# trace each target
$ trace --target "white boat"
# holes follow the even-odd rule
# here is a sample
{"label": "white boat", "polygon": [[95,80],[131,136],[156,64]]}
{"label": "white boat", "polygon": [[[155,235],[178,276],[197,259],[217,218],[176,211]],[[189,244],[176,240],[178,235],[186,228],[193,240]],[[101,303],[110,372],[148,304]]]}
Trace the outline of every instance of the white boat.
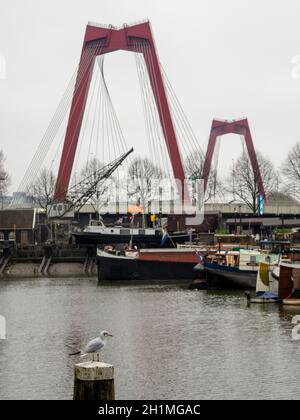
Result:
{"label": "white boat", "polygon": [[273,263],[265,262],[260,262],[257,274],[256,287],[256,293],[255,297],[251,297],[249,292],[245,293],[249,303],[278,303],[280,300],[278,296],[279,281],[277,275],[278,265]]}

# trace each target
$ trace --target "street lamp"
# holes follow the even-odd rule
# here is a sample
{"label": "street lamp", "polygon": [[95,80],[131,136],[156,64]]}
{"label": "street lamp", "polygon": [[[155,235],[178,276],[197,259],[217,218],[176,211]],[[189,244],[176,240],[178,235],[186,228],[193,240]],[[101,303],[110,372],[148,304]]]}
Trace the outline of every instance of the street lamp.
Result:
{"label": "street lamp", "polygon": [[242,234],[242,220],[241,209],[242,205],[240,203],[239,206],[239,212],[240,224],[239,233]]}
{"label": "street lamp", "polygon": [[3,187],[1,183],[1,182],[6,180],[6,177],[1,177],[3,178],[0,178],[1,194],[1,207],[3,210]]}
{"label": "street lamp", "polygon": [[237,235],[237,211],[235,207],[234,206],[235,221],[235,235]]}
{"label": "street lamp", "polygon": [[281,217],[282,232],[282,239],[284,242],[285,238],[284,225],[284,214],[282,214]]}

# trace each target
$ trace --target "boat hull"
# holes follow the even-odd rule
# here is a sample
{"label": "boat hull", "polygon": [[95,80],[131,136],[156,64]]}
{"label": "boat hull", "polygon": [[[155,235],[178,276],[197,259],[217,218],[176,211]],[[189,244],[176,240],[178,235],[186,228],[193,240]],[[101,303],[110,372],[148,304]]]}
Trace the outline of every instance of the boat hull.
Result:
{"label": "boat hull", "polygon": [[285,298],[287,299],[283,299],[282,302],[285,305],[291,305],[295,306],[295,305],[299,306],[300,304],[300,299],[298,298],[292,299],[294,298]]}
{"label": "boat hull", "polygon": [[205,263],[204,268],[208,275],[208,278],[219,284],[219,286],[226,288],[252,289],[256,288],[257,271],[243,270],[233,267],[226,267],[228,266],[221,267],[216,264]]}
{"label": "boat hull", "polygon": [[263,298],[255,297],[257,298],[252,298],[250,299],[250,303],[263,304],[276,303],[280,303],[281,301],[280,299],[272,298]]}
{"label": "boat hull", "polygon": [[193,280],[200,276],[195,269],[194,271],[195,262],[177,262],[173,261],[143,260],[136,258],[131,258],[123,256],[115,256],[104,252],[97,255],[98,277],[99,281],[132,280],[189,280],[187,281]]}
{"label": "boat hull", "polygon": [[[153,246],[155,247],[160,246],[162,239],[162,235],[133,235],[132,237],[129,235],[122,235],[106,234],[90,232],[78,232],[72,234],[72,241],[78,244],[91,245],[109,245],[124,244],[128,244],[132,241],[133,246],[135,245],[139,247],[144,246],[146,247]],[[175,243],[184,243],[190,241],[190,234],[176,234],[171,236],[171,240],[167,239],[164,244],[164,246],[172,247],[172,241]]]}

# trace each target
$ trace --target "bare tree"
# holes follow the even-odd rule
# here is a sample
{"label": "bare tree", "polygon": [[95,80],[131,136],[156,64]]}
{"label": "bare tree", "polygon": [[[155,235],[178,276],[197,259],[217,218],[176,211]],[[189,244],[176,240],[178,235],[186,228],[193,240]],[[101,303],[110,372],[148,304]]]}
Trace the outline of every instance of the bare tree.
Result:
{"label": "bare tree", "polygon": [[27,190],[27,195],[31,197],[33,203],[44,209],[53,202],[54,193],[55,189],[56,179],[52,171],[47,169],[48,168],[43,168],[40,172],[35,181]]}
{"label": "bare tree", "polygon": [[[185,173],[187,178],[194,180],[201,179],[202,175],[205,158],[202,150],[198,149],[190,153],[187,157],[185,161]],[[217,172],[215,169],[211,169],[210,172],[206,188],[205,201],[209,201],[213,197],[217,196],[221,191],[221,182],[217,176]]]}
{"label": "bare tree", "polygon": [[3,194],[5,194],[10,184],[10,179],[9,175],[6,170],[4,165],[5,161],[5,157],[3,152],[4,151],[0,150],[0,190],[2,200],[3,198]]}
{"label": "bare tree", "polygon": [[300,199],[300,142],[297,142],[294,146],[289,152],[287,157],[283,165],[283,173],[286,178],[286,191],[295,198]]}
{"label": "bare tree", "polygon": [[[149,201],[156,198],[159,191],[159,183],[163,178],[163,174],[162,170],[152,163],[149,159],[145,158],[136,158],[131,164],[128,169],[128,175],[129,179],[128,186],[128,195],[135,199],[138,204],[142,206],[145,211]],[[143,214],[143,223],[145,226],[145,214]]]}
{"label": "bare tree", "polygon": [[[258,178],[258,174],[254,172],[250,160],[246,151],[244,151],[238,159],[236,164],[232,169],[229,179],[227,181],[227,185],[228,191],[232,191],[232,185],[234,185],[234,194],[246,204],[255,215],[258,210],[258,200],[259,192],[257,184]],[[261,154],[257,153],[257,159],[260,172],[264,186],[266,196],[268,196],[275,188],[277,177],[273,164]]]}
{"label": "bare tree", "polygon": [[[95,157],[87,161],[87,162],[80,172],[80,181],[84,180],[85,184],[85,188],[88,189],[93,187],[97,181],[99,177],[99,171],[105,166]],[[109,202],[109,183],[107,179],[106,181],[102,181],[98,184],[89,200],[89,202],[93,207],[95,211],[98,211],[99,207],[104,204]],[[81,195],[82,191],[81,191],[76,192]],[[74,180],[74,184],[76,184],[76,180]]]}

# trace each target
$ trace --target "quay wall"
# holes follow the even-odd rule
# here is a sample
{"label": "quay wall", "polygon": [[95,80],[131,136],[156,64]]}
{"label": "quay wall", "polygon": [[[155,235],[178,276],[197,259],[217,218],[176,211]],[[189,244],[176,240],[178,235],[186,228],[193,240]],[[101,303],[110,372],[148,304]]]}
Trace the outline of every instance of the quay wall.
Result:
{"label": "quay wall", "polygon": [[0,276],[0,281],[6,278],[47,277],[88,277],[97,275],[97,266],[95,261],[89,261],[87,265],[85,261],[51,261],[47,270],[41,270],[42,259],[39,261],[26,261],[10,260]]}

